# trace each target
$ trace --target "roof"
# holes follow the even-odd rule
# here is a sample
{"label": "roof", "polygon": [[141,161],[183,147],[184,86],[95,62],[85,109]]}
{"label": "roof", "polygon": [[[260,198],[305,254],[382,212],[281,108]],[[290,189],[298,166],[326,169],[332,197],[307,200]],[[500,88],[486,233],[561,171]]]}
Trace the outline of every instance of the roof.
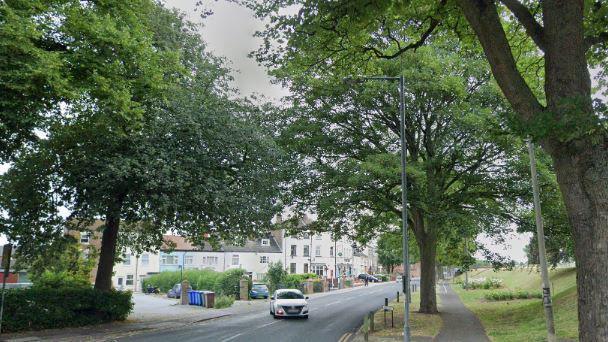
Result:
{"label": "roof", "polygon": [[[221,244],[218,249],[214,249],[210,244],[206,242],[201,246],[192,244],[187,238],[175,235],[164,235],[163,237],[165,242],[172,242],[175,246],[174,251],[193,251],[216,252],[244,252],[267,253],[280,253],[282,252],[280,247],[273,236],[269,234],[266,238],[259,238],[255,240],[247,240],[243,246],[234,245],[226,243],[227,244]],[[268,239],[270,242],[268,246],[261,246],[261,239]],[[169,245],[165,243],[161,248],[161,250],[166,250],[171,249]]]}

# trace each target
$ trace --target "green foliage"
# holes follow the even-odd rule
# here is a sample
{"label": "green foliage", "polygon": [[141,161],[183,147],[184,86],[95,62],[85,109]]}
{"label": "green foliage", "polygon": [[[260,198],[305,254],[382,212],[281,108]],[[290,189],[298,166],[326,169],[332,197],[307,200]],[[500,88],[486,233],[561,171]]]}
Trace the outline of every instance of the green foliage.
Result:
{"label": "green foliage", "polygon": [[313,291],[314,293],[323,292],[323,281],[320,280],[316,280],[312,282],[313,286]]}
{"label": "green foliage", "polygon": [[273,292],[280,287],[278,285],[283,283],[287,273],[283,267],[282,261],[277,262],[269,263],[268,270],[266,273],[266,279],[269,285],[270,292]]}
{"label": "green foliage", "polygon": [[125,320],[133,308],[133,304],[131,300],[131,292],[123,292],[115,291],[103,292],[90,288],[46,288],[35,287],[28,289],[11,289],[6,291],[2,329],[2,332],[10,332],[89,325],[118,320]]}
{"label": "green foliage", "polygon": [[[219,274],[221,275],[217,278],[215,287],[216,291],[219,295],[233,296],[236,298],[240,298],[240,281],[243,277],[245,273],[245,269],[231,269]],[[247,276],[248,282],[248,291],[251,290],[252,285],[252,281]]]}
{"label": "green foliage", "polygon": [[28,269],[28,275],[35,286],[55,288],[60,287],[90,287],[90,277],[91,271],[95,265],[95,253],[92,247],[88,249],[88,258],[84,255],[80,245],[73,236],[65,236],[53,242],[53,243],[43,250],[41,255],[30,261],[25,258],[18,258],[18,264]]}
{"label": "green foliage", "polygon": [[66,271],[56,272],[45,270],[42,274],[38,275],[34,280],[32,278],[33,286],[37,288],[91,288],[91,283],[88,275],[85,277],[80,277],[70,273]]}
{"label": "green foliage", "polygon": [[230,307],[234,302],[235,301],[233,296],[229,295],[220,295],[215,297],[214,306],[214,308],[219,309]]}
{"label": "green foliage", "polygon": [[509,300],[518,299],[530,299],[535,298],[539,299],[543,298],[543,294],[538,291],[532,292],[528,291],[520,290],[515,292],[511,291],[492,291],[485,294],[484,297],[485,299],[493,301]]}
{"label": "green foliage", "polygon": [[[246,100],[235,100],[228,83],[230,75],[222,60],[207,53],[197,26],[184,20],[180,14],[150,0],[90,2],[70,1],[63,6],[40,7],[50,19],[65,14],[67,19],[53,23],[58,32],[46,36],[75,45],[65,47],[69,52],[66,63],[73,66],[74,93],[63,101],[60,115],[45,111],[44,126],[38,128],[46,134],[26,148],[19,149],[13,165],[0,179],[0,208],[6,213],[0,220],[0,233],[6,234],[11,241],[19,241],[20,254],[33,257],[41,253],[42,245],[60,237],[66,224],[59,212],[62,207],[69,211],[70,222],[77,230],[100,218],[110,221],[121,216],[117,255],[127,247],[137,253],[161,247],[163,233],[170,229],[175,233],[190,237],[194,244],[223,240],[234,241],[267,231],[272,218],[280,208],[279,200],[285,158],[272,139],[271,133],[258,125],[261,116],[273,114],[270,107],[259,108]],[[104,276],[96,279],[110,279],[112,263],[98,267]],[[22,13],[33,21],[35,16],[29,13]]]}
{"label": "green foliage", "polygon": [[[241,269],[231,269],[224,272],[219,272],[209,269],[201,270],[187,270],[182,273],[178,271],[166,271],[150,276],[143,280],[143,286],[144,290],[148,285],[159,288],[161,292],[166,292],[172,288],[175,284],[180,283],[180,275],[184,280],[188,280],[193,290],[206,290],[213,291],[218,295],[231,296],[238,298],[240,294],[239,289],[240,279],[245,275],[245,270]],[[252,286],[252,282],[248,277],[248,286],[250,291]]]}
{"label": "green foliage", "polygon": [[479,289],[494,289],[503,287],[504,285],[502,280],[497,278],[474,278],[469,280],[468,285],[463,283],[462,286],[463,288],[472,290]]}

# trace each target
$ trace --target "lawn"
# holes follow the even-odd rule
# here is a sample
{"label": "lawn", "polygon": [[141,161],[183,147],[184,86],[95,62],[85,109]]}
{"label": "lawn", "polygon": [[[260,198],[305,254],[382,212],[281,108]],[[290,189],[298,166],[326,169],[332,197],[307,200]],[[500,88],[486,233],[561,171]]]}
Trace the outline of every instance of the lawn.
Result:
{"label": "lawn", "polygon": [[[422,314],[417,312],[419,308],[419,291],[412,293],[412,302],[410,306],[410,327],[412,336],[428,336],[432,337],[437,335],[442,325],[442,321],[439,315]],[[382,309],[376,312],[374,318],[375,331],[370,334],[370,340],[374,341],[374,337],[381,337],[379,338],[392,337],[402,339],[404,308],[403,298],[402,296],[399,304],[395,301],[389,303],[389,306],[393,307],[394,313],[394,327],[391,327],[390,313],[387,313],[387,323],[385,326]]]}
{"label": "lawn", "polygon": [[[457,285],[453,287],[460,296],[465,305],[476,314],[483,324],[488,335],[493,341],[546,341],[545,321],[542,300],[538,299],[514,300],[495,302],[491,302],[484,299],[484,295],[493,290],[465,290]],[[552,287],[556,332],[559,338],[576,340],[578,336],[576,296],[576,270],[572,268],[551,271],[550,276]],[[503,279],[504,289],[517,290],[540,291],[540,273],[530,269],[518,269],[511,271],[501,271],[483,270],[469,273],[469,279],[479,277]],[[457,279],[464,280],[463,276]]]}

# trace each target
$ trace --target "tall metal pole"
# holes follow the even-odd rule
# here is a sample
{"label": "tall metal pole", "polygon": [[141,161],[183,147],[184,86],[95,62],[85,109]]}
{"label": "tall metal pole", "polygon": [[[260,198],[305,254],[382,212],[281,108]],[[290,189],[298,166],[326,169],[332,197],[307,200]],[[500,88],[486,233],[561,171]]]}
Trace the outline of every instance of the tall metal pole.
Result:
{"label": "tall metal pole", "polygon": [[[468,267],[469,269],[468,265],[465,272],[465,289],[468,289]],[[468,239],[469,238],[465,237],[465,255],[469,256],[468,255]]]}
{"label": "tall metal pole", "polygon": [[549,342],[555,342],[556,340],[554,321],[549,278],[546,257],[543,222],[541,214],[541,209],[539,195],[539,188],[538,184],[534,146],[532,141],[527,142],[530,161],[531,175],[534,201],[535,215],[537,230],[537,235],[539,259],[541,268],[543,301],[546,319],[546,324]]}
{"label": "tall metal pole", "polygon": [[399,103],[400,125],[401,151],[401,172],[402,208],[403,252],[404,278],[403,281],[403,291],[406,296],[404,303],[404,342],[410,342],[409,312],[409,305],[411,300],[410,289],[410,278],[409,255],[407,208],[407,194],[406,190],[407,186],[406,169],[406,155],[407,149],[405,133],[405,120],[404,97],[404,78],[402,74],[399,78]]}

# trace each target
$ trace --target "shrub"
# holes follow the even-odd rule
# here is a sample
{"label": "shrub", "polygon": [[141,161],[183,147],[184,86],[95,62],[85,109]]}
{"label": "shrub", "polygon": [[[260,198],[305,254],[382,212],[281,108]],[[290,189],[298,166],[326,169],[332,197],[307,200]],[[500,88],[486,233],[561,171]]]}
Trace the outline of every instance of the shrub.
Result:
{"label": "shrub", "polygon": [[352,280],[348,279],[349,280],[345,280],[344,285],[345,283],[345,287],[352,287]]}
{"label": "shrub", "polygon": [[474,278],[469,281],[468,286],[464,284],[463,282],[462,287],[466,289],[495,289],[503,287],[503,283],[502,279],[494,278],[488,278],[490,279],[482,278]]}
{"label": "shrub", "polygon": [[47,270],[38,276],[33,284],[34,287],[39,288],[50,288],[54,289],[63,288],[91,288],[91,284],[88,277],[84,278],[80,276],[68,273],[67,271],[63,271],[55,273]]}
{"label": "shrub", "polygon": [[274,291],[279,288],[279,285],[283,283],[287,274],[283,267],[282,263],[280,261],[275,263],[270,263],[266,275],[266,279],[269,285],[270,291]]}
{"label": "shrub", "polygon": [[232,306],[235,300],[233,296],[220,295],[215,298],[214,308],[218,309],[225,308]]}
{"label": "shrub", "polygon": [[[231,295],[236,298],[240,298],[240,280],[244,275],[246,270],[240,269],[231,269],[220,274],[216,281],[215,287],[215,291],[220,295]],[[250,290],[252,286],[252,282],[248,277],[248,290]]]}
{"label": "shrub", "polygon": [[508,291],[493,291],[488,293],[484,296],[486,300],[495,301],[500,301],[518,299],[542,298],[542,294],[539,292],[535,292],[521,291],[521,290],[516,292]]}
{"label": "shrub", "polygon": [[36,330],[50,328],[57,328],[95,324],[117,320],[124,320],[132,310],[131,292],[121,292],[117,291],[103,292],[90,288],[53,288],[35,287],[27,289],[11,289],[6,291],[5,298],[2,332],[12,332],[26,330]]}

